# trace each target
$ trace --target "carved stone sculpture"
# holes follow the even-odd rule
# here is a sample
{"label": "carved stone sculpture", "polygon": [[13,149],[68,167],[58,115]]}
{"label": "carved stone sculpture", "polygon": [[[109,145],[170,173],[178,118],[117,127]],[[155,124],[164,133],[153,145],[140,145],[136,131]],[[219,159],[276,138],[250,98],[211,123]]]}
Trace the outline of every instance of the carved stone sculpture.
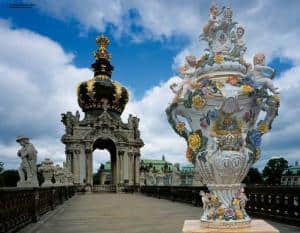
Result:
{"label": "carved stone sculpture", "polygon": [[172,185],[176,186],[180,185],[181,181],[181,175],[179,167],[179,165],[180,164],[176,163],[173,168],[172,175]]}
{"label": "carved stone sculpture", "polygon": [[73,127],[79,123],[80,115],[78,111],[76,111],[76,115],[74,116],[72,113],[72,112],[63,113],[61,114],[62,118],[62,120],[61,120],[65,126],[65,131],[67,136],[73,135]]}
{"label": "carved stone sculpture", "polygon": [[[273,69],[265,65],[265,56],[260,53],[255,55],[253,67],[244,61],[243,56],[246,48],[243,36],[245,31],[243,27],[237,23],[232,21],[232,10],[228,7],[224,10],[223,19],[218,19],[219,12],[214,5],[210,11],[210,20],[201,36],[202,39],[208,42],[208,47],[197,63],[194,73],[189,74],[189,78],[183,80],[184,84],[192,80],[199,85],[194,90],[187,89],[185,95],[172,102],[166,110],[168,120],[175,132],[186,139],[187,145],[186,158],[194,164],[195,172],[199,173],[202,182],[208,186],[209,194],[201,193],[204,207],[204,211],[201,217],[202,226],[221,228],[249,226],[251,220],[245,210],[247,198],[243,190],[241,183],[247,174],[250,168],[260,157],[260,146],[262,136],[270,130],[274,119],[278,114],[279,103],[280,99],[271,79],[276,75]],[[264,119],[258,120],[259,112],[266,112]]]}
{"label": "carved stone sculpture", "polygon": [[37,151],[34,147],[29,141],[29,138],[25,136],[17,136],[16,140],[22,147],[17,153],[17,155],[21,158],[21,162],[20,166],[18,170],[20,178],[19,182],[17,184],[18,187],[38,187],[39,185],[37,177],[37,168],[36,164],[37,158]]}
{"label": "carved stone sculpture", "polygon": [[60,186],[64,184],[64,173],[62,167],[61,168],[58,164],[57,166],[56,164],[54,172],[55,186]]}
{"label": "carved stone sculpture", "polygon": [[42,174],[44,179],[44,181],[42,185],[43,187],[52,186],[54,185],[52,181],[53,175],[54,175],[54,171],[55,169],[53,165],[53,161],[52,161],[48,158],[47,158],[42,162],[42,166],[40,168],[39,166],[39,171],[43,173]]}

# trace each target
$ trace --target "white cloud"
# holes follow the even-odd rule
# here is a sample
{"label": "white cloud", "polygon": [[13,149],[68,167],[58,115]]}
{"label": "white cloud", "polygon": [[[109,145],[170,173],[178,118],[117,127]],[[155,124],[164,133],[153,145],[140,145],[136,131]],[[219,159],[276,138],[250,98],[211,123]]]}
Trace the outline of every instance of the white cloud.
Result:
{"label": "white cloud", "polygon": [[[54,17],[65,20],[71,18],[77,21],[84,30],[95,29],[102,32],[108,29],[112,30],[116,36],[129,36],[135,41],[142,41],[146,39],[150,39],[159,40],[168,39],[174,36],[184,36],[191,41],[183,50],[187,49],[192,51],[196,54],[201,53],[206,44],[195,42],[203,27],[208,19],[208,11],[211,0],[197,1],[187,1],[183,2],[179,0],[171,1],[161,1],[157,0],[147,1],[131,0],[125,1],[93,0],[87,1],[73,0],[71,6],[69,1],[54,2],[50,1],[41,2],[37,5],[41,10]],[[266,53],[270,60],[272,56],[294,57],[292,58],[299,60],[299,44],[297,38],[299,38],[300,30],[297,23],[300,19],[298,12],[300,5],[299,1],[294,0],[289,2],[265,0],[258,0],[254,1],[233,1],[232,6],[234,13],[234,19],[246,27],[246,36],[248,43],[248,49],[247,58],[251,59],[255,52],[260,51]],[[227,2],[222,1],[218,1],[219,5],[227,4]],[[141,30],[135,30],[132,28],[138,28]]]}
{"label": "white cloud", "polygon": [[67,111],[74,111],[78,109],[76,99],[76,85],[81,81],[85,80],[91,76],[92,72],[88,69],[79,69],[72,64],[72,54],[67,54],[59,44],[48,38],[28,30],[24,29],[15,29],[8,21],[0,20],[0,84],[1,88],[0,99],[0,114],[1,118],[0,131],[1,129],[0,152],[1,158],[5,158],[9,164],[14,165],[17,160],[16,153],[18,146],[13,139],[19,134],[26,134],[35,141],[40,152],[41,158],[50,157],[56,160],[62,160],[64,157],[64,147],[60,142],[60,138],[63,133],[63,126],[61,122],[60,113]]}
{"label": "white cloud", "polygon": [[[25,29],[15,29],[6,21],[0,20],[0,85],[2,89],[0,110],[2,135],[0,147],[1,157],[5,154],[10,155],[6,159],[10,162],[18,146],[14,143],[5,141],[5,133],[14,135],[18,132],[26,134],[29,129],[42,156],[52,156],[58,161],[63,159],[63,145],[59,142],[59,138],[62,133],[62,125],[60,121],[60,113],[69,110],[74,112],[77,108],[75,87],[77,83],[90,77],[92,72],[87,69],[80,69],[72,64],[73,55],[66,53],[60,45],[48,38]],[[296,24],[300,21],[299,8],[299,1],[269,1],[236,2],[232,5],[235,19],[245,26],[248,50],[246,59],[251,60],[256,51],[264,52],[269,60],[275,57],[288,58],[293,62],[294,67],[280,76],[276,83],[281,89],[282,101],[278,118],[274,120],[273,130],[263,138],[263,154],[269,156],[280,153],[292,160],[296,159],[300,152],[300,142],[298,134],[300,126],[297,120],[300,113],[300,107],[297,101],[300,97],[298,89],[300,84],[300,48],[298,40],[300,36],[300,27]],[[174,68],[183,62],[185,54],[191,53],[199,56],[206,44],[197,41],[198,36],[207,19],[210,1],[197,2],[193,1],[157,1],[133,1],[72,1],[72,8],[68,1],[53,2],[49,1],[39,3],[41,10],[62,20],[76,19],[82,30],[95,29],[99,31],[112,30],[117,37],[129,35],[134,41],[142,41],[146,39],[157,40],[162,40],[177,36],[184,36],[190,41],[174,59]],[[142,151],[144,157],[153,158],[160,158],[164,153],[168,160],[184,162],[184,157],[186,144],[184,140],[174,133],[166,120],[165,109],[173,96],[168,87],[174,78],[166,82],[162,83],[148,90],[140,100],[131,100],[126,109],[123,118],[127,118],[128,113],[136,114],[140,119],[140,124],[142,136],[146,145]],[[132,26],[141,27],[136,31],[132,30]],[[46,136],[50,133],[54,135],[51,139]],[[138,14],[131,18],[132,11]],[[33,136],[42,136],[39,140]],[[262,164],[263,160],[257,164]]]}
{"label": "white cloud", "polygon": [[162,155],[165,155],[167,160],[173,162],[181,162],[186,163],[185,158],[186,142],[176,134],[168,123],[165,111],[168,105],[172,100],[174,94],[171,91],[169,87],[171,83],[177,82],[180,79],[177,77],[172,77],[167,82],[161,83],[147,91],[141,100],[133,100],[129,103],[124,112],[122,118],[125,122],[130,113],[136,115],[140,118],[140,124],[141,136],[144,141],[145,145],[142,149],[142,157],[145,158],[161,159]]}

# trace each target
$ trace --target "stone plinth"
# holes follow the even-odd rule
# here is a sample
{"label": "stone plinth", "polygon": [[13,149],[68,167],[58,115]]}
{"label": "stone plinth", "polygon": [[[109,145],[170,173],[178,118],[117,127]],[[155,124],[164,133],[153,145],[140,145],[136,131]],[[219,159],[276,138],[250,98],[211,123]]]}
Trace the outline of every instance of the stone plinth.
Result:
{"label": "stone plinth", "polygon": [[250,226],[250,227],[231,229],[222,229],[210,228],[206,228],[202,226],[200,220],[185,220],[183,228],[183,233],[280,233],[279,230],[278,230],[266,222],[262,220],[252,220]]}

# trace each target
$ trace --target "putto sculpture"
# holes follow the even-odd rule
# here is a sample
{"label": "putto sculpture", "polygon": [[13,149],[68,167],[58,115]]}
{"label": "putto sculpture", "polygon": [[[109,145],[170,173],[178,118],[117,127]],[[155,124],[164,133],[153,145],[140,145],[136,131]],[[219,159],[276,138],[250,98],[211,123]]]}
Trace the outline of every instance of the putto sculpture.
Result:
{"label": "putto sculpture", "polygon": [[[233,12],[230,7],[224,7],[219,11],[217,5],[213,4],[210,9],[208,22],[199,38],[208,43],[208,47],[200,57],[186,56],[186,62],[179,70],[179,75],[182,79],[181,83],[170,85],[176,96],[166,110],[168,120],[175,132],[186,139],[187,143],[186,158],[193,163],[200,176],[209,189],[210,193],[201,193],[204,207],[204,211],[201,217],[202,226],[219,228],[249,226],[250,219],[245,209],[247,199],[241,184],[251,166],[260,158],[260,152],[261,137],[270,130],[274,119],[278,114],[279,103],[280,99],[278,93],[272,82],[275,75],[274,69],[265,65],[265,56],[261,53],[254,55],[253,66],[245,61],[243,57],[246,50],[246,44],[244,38],[245,28],[232,20]],[[258,119],[260,111],[266,113],[264,118]]]}
{"label": "putto sculpture", "polygon": [[18,171],[20,178],[20,179],[17,184],[18,187],[38,187],[39,185],[37,177],[37,168],[36,164],[37,158],[37,151],[33,145],[29,142],[29,138],[25,136],[17,136],[16,140],[22,147],[22,148],[18,150],[17,154],[21,159],[21,163],[19,168]]}

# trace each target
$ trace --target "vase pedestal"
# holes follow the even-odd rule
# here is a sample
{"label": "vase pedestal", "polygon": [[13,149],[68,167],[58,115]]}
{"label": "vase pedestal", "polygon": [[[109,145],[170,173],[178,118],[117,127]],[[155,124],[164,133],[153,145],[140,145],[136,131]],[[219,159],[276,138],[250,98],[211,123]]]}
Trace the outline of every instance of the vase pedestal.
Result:
{"label": "vase pedestal", "polygon": [[200,220],[185,220],[182,232],[185,233],[280,233],[280,231],[275,228],[274,227],[263,220],[252,220],[250,225],[249,227],[239,228],[232,228],[225,229],[213,228],[209,228],[201,226],[201,224]]}

